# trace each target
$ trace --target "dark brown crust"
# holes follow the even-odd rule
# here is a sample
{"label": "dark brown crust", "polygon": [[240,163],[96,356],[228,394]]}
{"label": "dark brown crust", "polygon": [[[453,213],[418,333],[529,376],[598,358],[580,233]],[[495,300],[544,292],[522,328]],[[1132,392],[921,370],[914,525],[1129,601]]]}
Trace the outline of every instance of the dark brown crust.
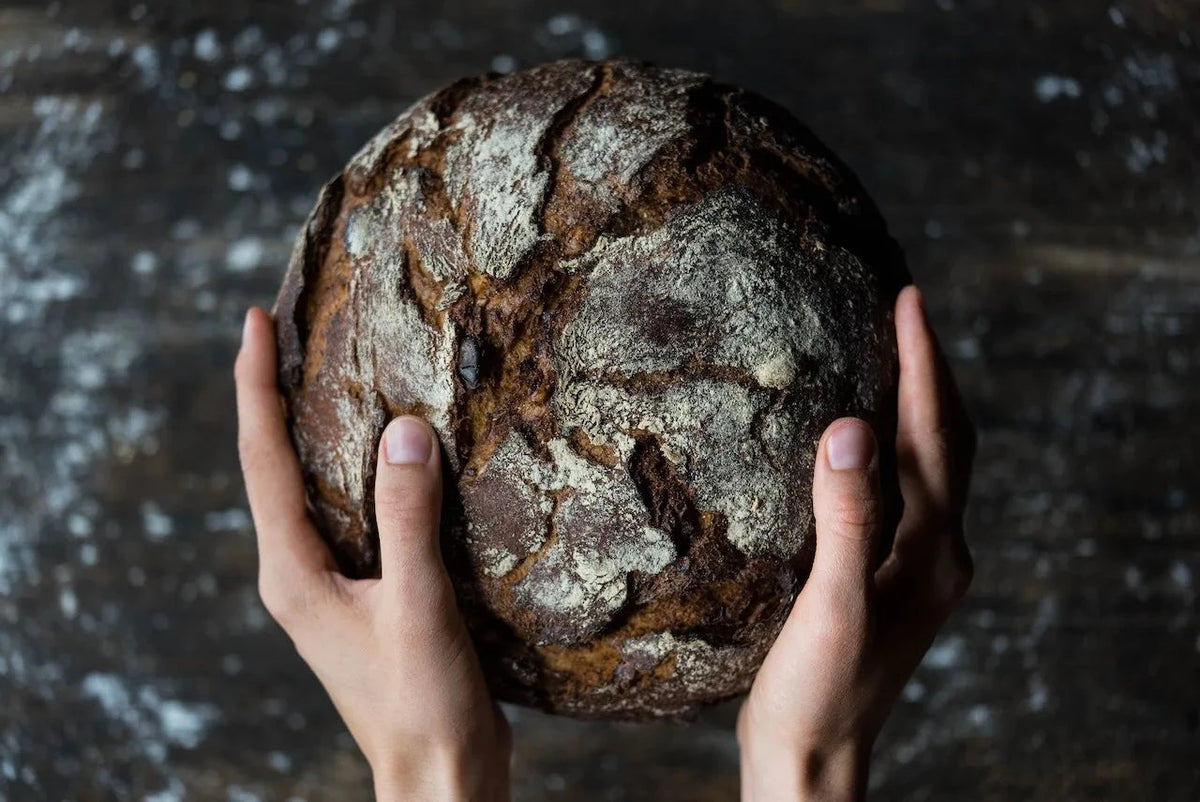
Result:
{"label": "dark brown crust", "polygon": [[[562,433],[549,407],[557,385],[551,350],[587,292],[587,274],[565,271],[562,262],[588,253],[602,237],[653,232],[675,212],[726,186],[740,186],[807,237],[840,246],[870,269],[878,288],[877,312],[890,322],[890,305],[908,277],[901,252],[853,175],[785,110],[751,93],[690,76],[686,96],[687,134],[660,147],[619,191],[615,206],[596,202],[563,160],[562,148],[584,111],[631,81],[672,82],[647,64],[567,61],[512,75],[464,79],[422,101],[388,129],[395,134],[367,165],[356,163],[326,185],[295,251],[276,305],[281,382],[293,435],[302,458],[319,452],[333,401],[342,393],[373,423],[357,464],[348,466],[371,489],[378,436],[389,417],[406,412],[429,416],[432,410],[394,386],[365,387],[349,377],[361,373],[357,340],[361,302],[350,295],[352,265],[343,248],[351,211],[371,201],[398,171],[415,171],[422,195],[424,220],[449,222],[471,267],[464,293],[444,306],[444,283],[430,273],[411,232],[398,232],[395,247],[404,261],[404,280],[393,291],[413,302],[431,331],[455,325],[453,370],[455,395],[447,446],[443,549],[490,683],[499,698],[579,716],[626,718],[681,714],[743,692],[779,628],[812,563],[812,538],[787,560],[745,556],[728,540],[724,515],[699,508],[687,476],[671,462],[654,432],[629,430],[637,445],[626,465],[611,447],[592,442],[581,428]],[[521,605],[516,588],[558,541],[555,512],[574,490],[553,491],[544,542],[498,580],[479,570],[479,550],[511,542],[522,527],[516,517],[484,543],[469,539],[466,526],[472,514],[504,518],[506,505],[517,503],[506,485],[480,479],[497,447],[515,430],[545,460],[548,440],[564,435],[572,451],[595,464],[628,473],[641,498],[648,524],[668,533],[679,557],[654,575],[629,574],[627,602],[601,631]],[[478,213],[447,194],[447,155],[462,134],[455,124],[465,103],[476,116],[488,108],[489,93],[545,91],[559,83],[581,89],[554,110],[536,147],[538,168],[548,176],[534,215],[541,238],[521,257],[506,282],[478,271],[470,243]],[[358,504],[305,459],[305,477],[318,523],[347,575],[378,576],[377,541],[368,491]],[[702,687],[680,688],[675,658],[649,663],[621,652],[630,639],[662,631],[738,650],[741,668]],[[743,386],[759,400],[752,420],[802,402],[793,391],[764,388],[746,370],[694,360],[677,369],[628,375],[586,374],[644,395],[704,377]],[[845,386],[833,406],[872,419],[883,443],[893,442],[895,382],[876,403],[863,408]],[[666,305],[656,309],[645,336],[652,341],[666,329],[702,331],[688,309]],[[900,514],[893,456],[887,447],[882,459],[890,520]],[[432,112],[438,130],[421,140],[409,121]]]}
{"label": "dark brown crust", "polygon": [[330,244],[330,229],[340,209],[344,193],[342,175],[330,180],[321,190],[317,204],[306,223],[302,238],[285,277],[273,311],[278,342],[280,385],[285,388],[293,388],[299,385],[306,353],[306,340],[309,324],[306,314],[308,307],[307,296],[315,284],[315,278],[325,260]]}

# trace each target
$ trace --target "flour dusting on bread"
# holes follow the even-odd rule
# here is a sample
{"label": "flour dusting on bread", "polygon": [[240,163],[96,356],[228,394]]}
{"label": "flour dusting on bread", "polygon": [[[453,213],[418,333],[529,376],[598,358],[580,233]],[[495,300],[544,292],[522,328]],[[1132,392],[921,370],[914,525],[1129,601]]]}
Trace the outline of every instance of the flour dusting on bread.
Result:
{"label": "flour dusting on bread", "polygon": [[767,101],[697,73],[635,63],[567,61],[505,75],[465,79],[414,104],[363,147],[325,191],[293,253],[277,308],[283,394],[317,522],[344,567],[366,576],[379,569],[371,499],[379,437],[389,418],[402,412],[425,416],[436,430],[449,469],[442,548],[486,672],[498,697],[572,715],[635,718],[678,715],[744,691],[783,621],[813,557],[811,478],[817,440],[827,423],[846,413],[867,417],[888,443],[897,371],[890,305],[908,274],[875,209],[851,175],[804,127]]}

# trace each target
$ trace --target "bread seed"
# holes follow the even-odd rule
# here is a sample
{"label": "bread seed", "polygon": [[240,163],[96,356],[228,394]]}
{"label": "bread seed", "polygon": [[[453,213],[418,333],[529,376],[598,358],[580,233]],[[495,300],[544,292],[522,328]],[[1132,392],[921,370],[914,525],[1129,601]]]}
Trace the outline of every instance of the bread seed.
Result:
{"label": "bread seed", "polygon": [[479,382],[480,346],[477,339],[470,335],[466,335],[461,342],[459,348],[457,373],[470,391],[478,390]]}

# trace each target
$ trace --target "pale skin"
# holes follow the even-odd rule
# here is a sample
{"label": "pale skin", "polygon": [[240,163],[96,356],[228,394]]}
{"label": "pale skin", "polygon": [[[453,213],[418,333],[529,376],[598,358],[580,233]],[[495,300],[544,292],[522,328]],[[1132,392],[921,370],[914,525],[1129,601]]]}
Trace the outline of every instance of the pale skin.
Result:
{"label": "pale skin", "polygon": [[[276,381],[276,356],[272,320],[262,309],[249,310],[235,369],[240,455],[259,548],[259,592],[269,613],[281,625],[325,688],[372,769],[379,800],[508,800],[511,734],[504,716],[490,696],[440,555],[441,453],[429,424],[409,415],[392,421],[381,440],[375,494],[382,578],[353,580],[343,577],[308,516],[299,464],[286,431]],[[895,314],[900,366],[897,457],[905,508],[891,553],[879,568],[873,560],[881,522],[877,446],[869,425],[847,417],[830,424],[819,445],[812,486],[817,546],[812,572],[741,708],[737,723],[743,800],[856,800],[864,798],[871,747],[898,695],[972,578],[972,563],[963,535],[962,518],[976,438],[925,314],[919,290],[909,286],[897,298]]]}

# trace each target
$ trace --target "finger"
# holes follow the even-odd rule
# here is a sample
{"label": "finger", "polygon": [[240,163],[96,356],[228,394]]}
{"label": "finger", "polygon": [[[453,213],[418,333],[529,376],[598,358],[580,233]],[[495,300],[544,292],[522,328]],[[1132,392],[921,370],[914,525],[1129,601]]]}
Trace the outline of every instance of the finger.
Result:
{"label": "finger", "polygon": [[897,340],[901,366],[898,397],[897,466],[905,508],[892,551],[875,576],[881,595],[896,598],[920,619],[936,618],[962,595],[972,573],[969,552],[963,536],[962,514],[975,437],[944,357],[929,326],[920,293],[914,286],[903,289],[896,303]]}
{"label": "finger", "polygon": [[878,449],[872,429],[866,422],[853,418],[842,418],[829,426],[820,443],[813,483],[813,505],[816,528],[816,551],[813,568],[807,584],[818,590],[849,620],[865,622],[868,616],[875,555],[874,548],[879,535],[881,506],[878,470]]}
{"label": "finger", "polygon": [[920,292],[913,285],[902,290],[896,302],[895,318],[900,367],[898,394],[898,422],[896,443],[900,488],[905,504],[905,517],[947,517],[953,501],[951,486],[952,476],[951,433],[945,399],[947,374],[942,368],[939,348],[927,320]]}
{"label": "finger", "polygon": [[914,668],[951,612],[966,593],[973,579],[974,567],[968,546],[959,529],[940,536],[934,531],[912,534],[896,548],[875,574],[875,604],[880,612],[877,629],[881,653],[890,655],[889,665]]}
{"label": "finger", "polygon": [[375,485],[375,510],[382,566],[382,580],[393,592],[418,592],[449,585],[440,554],[439,538],[442,494],[441,459],[437,437],[428,423],[418,417],[406,415],[393,420],[386,428],[381,439]]}
{"label": "finger", "polygon": [[965,542],[960,536],[947,541],[947,547],[935,550],[933,563],[921,571],[901,570],[899,565],[891,561],[882,568],[876,596],[880,617],[878,631],[878,644],[881,665],[889,666],[878,679],[897,693],[930,647],[950,614],[966,592],[972,580],[973,565]]}
{"label": "finger", "polygon": [[306,579],[328,571],[334,566],[332,557],[307,516],[304,486],[297,458],[285,426],[276,383],[276,353],[273,324],[267,312],[253,307],[247,314],[243,334],[243,342],[235,364],[239,453],[263,569],[276,572],[292,583],[304,583]]}
{"label": "finger", "polygon": [[936,334],[930,325],[923,295],[914,287],[921,313],[920,318],[924,325],[927,336],[932,343],[936,364],[941,401],[944,412],[944,426],[949,438],[951,459],[950,486],[953,508],[960,511],[964,504],[970,476],[970,469],[977,448],[977,435],[956,380],[945,353],[938,343]]}
{"label": "finger", "polygon": [[904,641],[920,642],[923,638],[932,639],[950,613],[968,590],[974,575],[973,561],[965,540],[960,535],[943,539],[926,553],[908,563],[889,558],[876,574],[876,598],[879,609],[887,611],[882,617],[881,629],[899,641],[899,647],[904,648]]}

